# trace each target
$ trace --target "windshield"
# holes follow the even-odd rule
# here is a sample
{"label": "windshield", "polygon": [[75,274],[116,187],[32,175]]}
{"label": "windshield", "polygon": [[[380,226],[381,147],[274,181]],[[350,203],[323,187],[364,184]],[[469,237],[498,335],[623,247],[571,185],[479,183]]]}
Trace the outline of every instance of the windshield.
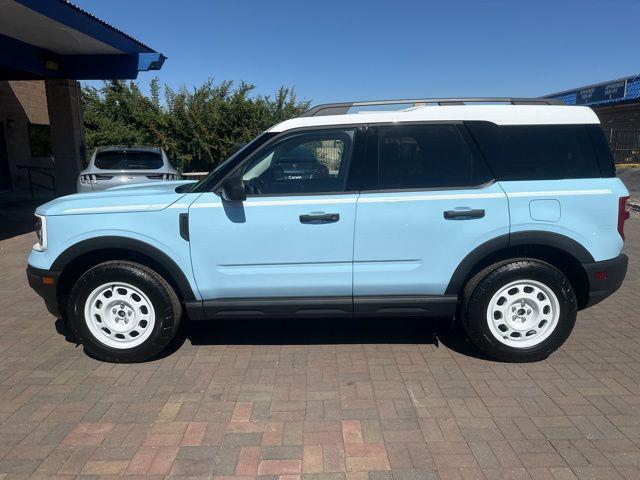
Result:
{"label": "windshield", "polygon": [[187,192],[206,191],[211,191],[224,177],[228,173],[234,169],[242,160],[255,151],[270,139],[277,135],[276,133],[265,132],[243,145],[233,153],[225,160],[216,167],[204,178],[197,183],[181,186],[176,189],[179,193]]}
{"label": "windshield", "polygon": [[158,152],[130,151],[125,150],[121,151],[106,151],[97,153],[94,164],[96,168],[107,170],[137,170],[158,169],[163,166],[162,156]]}

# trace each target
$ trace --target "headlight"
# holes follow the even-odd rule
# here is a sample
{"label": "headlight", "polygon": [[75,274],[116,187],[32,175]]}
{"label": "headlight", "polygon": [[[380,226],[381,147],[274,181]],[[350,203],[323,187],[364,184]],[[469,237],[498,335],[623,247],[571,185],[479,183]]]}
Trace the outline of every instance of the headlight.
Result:
{"label": "headlight", "polygon": [[46,217],[42,216],[36,214],[35,227],[35,231],[37,242],[32,248],[38,251],[42,251],[46,250],[47,242]]}

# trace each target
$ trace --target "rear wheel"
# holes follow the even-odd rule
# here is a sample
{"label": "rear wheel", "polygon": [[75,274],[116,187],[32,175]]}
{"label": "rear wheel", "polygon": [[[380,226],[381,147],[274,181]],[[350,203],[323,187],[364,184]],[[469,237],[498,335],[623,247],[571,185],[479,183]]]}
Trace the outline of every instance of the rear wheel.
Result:
{"label": "rear wheel", "polygon": [[574,326],[577,312],[577,303],[573,289],[564,274],[548,263],[533,259],[516,259],[498,263],[486,268],[473,277],[465,288],[462,309],[463,324],[472,341],[489,356],[505,361],[537,361],[545,358],[564,343]]}
{"label": "rear wheel", "polygon": [[93,267],[80,277],[70,294],[68,310],[70,327],[90,355],[102,360],[116,362],[134,362],[147,360],[162,351],[175,335],[179,325],[181,313],[180,303],[172,287],[156,272],[143,265],[126,261],[109,261]]}

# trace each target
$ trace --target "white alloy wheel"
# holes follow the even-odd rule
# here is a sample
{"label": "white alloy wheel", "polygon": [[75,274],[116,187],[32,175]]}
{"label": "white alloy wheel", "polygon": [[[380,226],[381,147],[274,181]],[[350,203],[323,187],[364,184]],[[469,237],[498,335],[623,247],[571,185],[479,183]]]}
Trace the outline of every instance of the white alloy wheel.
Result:
{"label": "white alloy wheel", "polygon": [[152,304],[147,295],[138,288],[126,283],[116,282],[109,282],[94,289],[87,298],[84,310],[85,321],[90,332],[97,341],[109,347],[120,349],[129,349],[142,344],[149,338],[155,325],[155,312]]}
{"label": "white alloy wheel", "polygon": [[540,282],[533,280],[524,279],[511,282],[498,290],[490,300],[487,310],[487,320],[489,328],[494,337],[506,346],[517,348],[526,348],[535,346],[540,344],[552,334],[558,324],[560,313],[560,305],[557,297],[551,288]]}

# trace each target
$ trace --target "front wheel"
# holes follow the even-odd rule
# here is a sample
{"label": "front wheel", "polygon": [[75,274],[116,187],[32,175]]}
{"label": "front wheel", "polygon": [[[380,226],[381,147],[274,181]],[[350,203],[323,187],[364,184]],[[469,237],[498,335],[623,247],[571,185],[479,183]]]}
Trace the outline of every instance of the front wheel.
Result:
{"label": "front wheel", "polygon": [[72,290],[69,299],[69,325],[88,353],[98,359],[114,362],[136,362],[150,359],[164,349],[175,335],[179,325],[181,313],[180,303],[172,287],[156,272],[143,265],[127,261],[110,261],[98,265],[90,269],[79,278]]}
{"label": "front wheel", "polygon": [[572,286],[564,274],[548,263],[539,260],[523,258],[501,262],[486,268],[473,277],[465,287],[462,308],[462,320],[469,337],[484,352],[490,356],[503,361],[518,362],[537,361],[545,358],[561,346],[571,333],[576,320],[577,302]]}

